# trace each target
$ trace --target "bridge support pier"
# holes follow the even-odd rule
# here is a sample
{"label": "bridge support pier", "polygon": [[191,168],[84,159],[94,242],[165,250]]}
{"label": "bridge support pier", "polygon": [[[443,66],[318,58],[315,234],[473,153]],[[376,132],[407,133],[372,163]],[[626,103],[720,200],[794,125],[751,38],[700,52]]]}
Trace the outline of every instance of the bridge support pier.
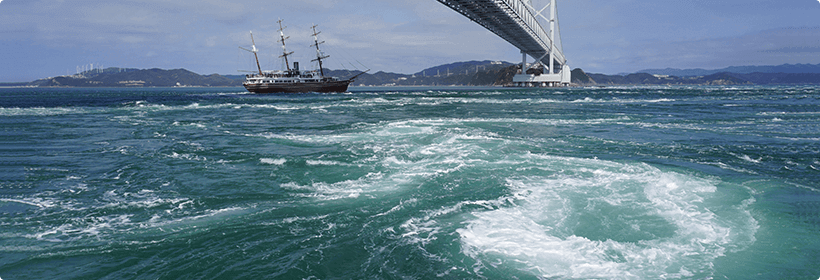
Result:
{"label": "bridge support pier", "polygon": [[[564,65],[561,70],[554,74],[530,74],[522,73],[516,74],[513,78],[513,85],[519,87],[558,87],[569,86],[571,82],[571,71],[568,65]],[[525,67],[523,71],[527,71]]]}
{"label": "bridge support pier", "polygon": [[[437,0],[440,2],[499,36],[518,48],[522,53],[522,72],[512,79],[515,86],[568,86],[571,80],[569,67],[560,42],[560,28],[558,22],[556,0],[546,0],[550,2],[544,8],[538,9],[532,6],[533,0]],[[536,63],[546,70],[529,71],[526,61],[528,55],[533,57]],[[548,29],[544,28],[539,19],[543,20],[547,23]],[[549,8],[548,17],[543,13]],[[541,74],[527,74],[527,72]]]}

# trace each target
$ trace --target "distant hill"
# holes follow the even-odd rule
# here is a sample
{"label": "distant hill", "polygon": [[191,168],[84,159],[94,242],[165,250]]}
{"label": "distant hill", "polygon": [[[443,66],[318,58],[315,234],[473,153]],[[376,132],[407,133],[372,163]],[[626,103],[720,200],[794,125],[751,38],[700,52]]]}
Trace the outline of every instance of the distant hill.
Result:
{"label": "distant hill", "polygon": [[[201,75],[185,69],[174,69],[170,70],[156,69],[113,68],[97,69],[72,75],[45,78],[28,83],[16,83],[0,84],[0,86],[76,87],[163,87],[186,86],[241,86],[246,75],[221,75],[217,74]],[[498,77],[509,67],[515,65],[508,62],[482,61],[469,61],[448,64],[429,68],[416,74],[406,74],[392,73],[380,71],[375,73],[365,73],[357,77],[353,85],[375,86],[380,85],[486,85],[499,84]],[[343,78],[348,78],[361,73],[361,71],[341,70],[333,70],[325,69],[325,75]]]}
{"label": "distant hill", "polygon": [[692,76],[684,77],[642,73],[637,73],[625,75],[583,74],[590,79],[584,80],[581,76],[582,70],[578,69],[573,70],[573,84],[588,86],[593,85],[762,85],[785,84],[820,84],[820,73],[753,73],[747,74],[723,72],[701,76]]}
{"label": "distant hill", "polygon": [[[381,71],[374,73],[366,73],[357,77],[353,85],[378,86],[451,85],[501,85],[498,80],[499,76],[503,74],[508,67],[518,67],[510,62],[483,61],[470,61],[466,62],[459,62],[432,67],[421,71],[415,74],[404,74],[385,72]],[[361,73],[361,71],[340,70],[325,70],[325,75],[335,76],[344,79],[355,75]]]}
{"label": "distant hill", "polygon": [[414,74],[416,76],[436,76],[458,74],[464,74],[475,73],[481,71],[485,71],[489,69],[497,69],[513,65],[512,63],[501,61],[492,61],[486,60],[484,61],[477,61],[457,62],[433,67],[425,69]]}
{"label": "distant hill", "polygon": [[222,75],[222,76],[232,80],[238,80],[243,81],[245,79],[245,75]]}
{"label": "distant hill", "polygon": [[697,68],[695,69],[676,69],[672,68],[660,69],[648,69],[639,71],[636,73],[643,73],[675,76],[682,77],[711,75],[724,72],[741,74],[762,73],[820,73],[820,64],[813,65],[811,64],[782,64],[784,65],[772,66],[735,66],[719,69],[709,70]]}
{"label": "distant hill", "polygon": [[[579,68],[572,70],[572,84],[584,86],[623,85],[729,85],[752,84],[820,84],[820,65],[801,64],[793,65],[786,64],[779,66],[728,67],[734,71],[808,71],[799,73],[781,72],[774,73],[764,72],[743,73],[726,71],[713,73],[713,70],[691,69],[684,70],[672,69],[661,71],[647,70],[637,73],[621,75],[611,75],[588,73]],[[471,85],[478,86],[511,85],[513,77],[519,70],[519,65],[506,62],[482,61],[466,61],[447,64],[429,68],[414,74],[405,74],[385,72],[366,73],[356,70],[324,70],[326,75],[346,79],[359,74],[352,86],[411,86],[434,85]],[[185,69],[165,70],[161,69],[107,68],[88,71],[73,75],[46,78],[27,83],[0,83],[0,86],[81,87],[164,87],[187,86],[241,86],[246,75],[201,75]],[[665,73],[680,73],[683,75],[674,75]]]}
{"label": "distant hill", "polygon": [[747,74],[731,73],[726,74],[741,79],[742,79],[754,84],[764,85],[777,84],[820,84],[820,73],[751,73]]}
{"label": "distant hill", "polygon": [[618,75],[610,76],[598,74],[590,74],[590,77],[602,84],[623,85],[729,85],[752,84],[751,82],[732,76],[727,73],[718,73],[704,76],[694,77],[681,77],[671,76],[653,75],[645,73],[636,73],[623,76]]}
{"label": "distant hill", "polygon": [[205,75],[205,76],[183,69],[164,70],[162,69],[140,69],[108,68],[106,69],[88,71],[73,75],[53,77],[37,80],[27,84],[29,86],[52,87],[163,87],[186,86],[241,86],[242,80],[238,80],[227,78],[218,74]]}

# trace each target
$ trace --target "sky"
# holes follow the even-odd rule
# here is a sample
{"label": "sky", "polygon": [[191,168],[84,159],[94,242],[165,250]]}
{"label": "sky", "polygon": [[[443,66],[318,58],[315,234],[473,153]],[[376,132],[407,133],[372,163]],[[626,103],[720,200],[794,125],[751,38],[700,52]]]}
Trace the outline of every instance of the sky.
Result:
{"label": "sky", "polygon": [[[0,82],[23,82],[47,77],[71,74],[91,64],[103,67],[185,69],[201,74],[238,74],[256,68],[251,55],[238,47],[250,48],[252,30],[263,69],[282,69],[277,20],[283,18],[289,51],[295,51],[293,58],[308,69],[316,50],[310,50],[312,25],[318,24],[323,50],[332,57],[323,66],[333,69],[370,70],[410,74],[430,67],[453,62],[475,60],[500,60],[519,63],[522,55],[515,47],[435,0],[168,0],[0,0]],[[557,0],[559,25],[564,52],[571,68],[583,68],[586,72],[607,74],[628,73],[650,68],[695,68],[716,69],[731,66],[820,63],[820,2],[816,0],[694,0],[678,1],[592,0]],[[543,7],[548,0],[533,0],[535,6]]]}

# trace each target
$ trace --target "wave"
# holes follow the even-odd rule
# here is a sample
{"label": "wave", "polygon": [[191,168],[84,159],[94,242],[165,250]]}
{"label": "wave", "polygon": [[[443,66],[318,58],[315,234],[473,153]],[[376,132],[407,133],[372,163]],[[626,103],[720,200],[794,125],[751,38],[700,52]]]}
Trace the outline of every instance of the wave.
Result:
{"label": "wave", "polygon": [[261,158],[260,161],[262,163],[272,165],[279,165],[279,166],[283,165],[288,161],[285,159],[281,159],[283,158],[278,159],[266,158]]}
{"label": "wave", "polygon": [[[554,156],[530,152],[526,141],[506,138],[466,124],[500,121],[496,119],[432,119],[389,122],[367,126],[336,135],[264,135],[269,138],[309,142],[324,145],[334,143],[367,160],[357,162],[371,171],[355,179],[306,183],[290,182],[280,185],[293,196],[323,201],[344,201],[380,198],[412,193],[419,186],[446,182],[447,188],[457,188],[467,175],[484,185],[501,179],[508,194],[489,200],[465,200],[452,205],[426,211],[407,220],[392,232],[405,241],[422,247],[433,243],[454,224],[441,221],[459,213],[469,213],[456,231],[462,244],[462,253],[476,260],[475,271],[479,274],[503,266],[548,278],[708,278],[714,261],[729,252],[741,250],[752,243],[758,227],[748,208],[755,200],[749,193],[725,198],[717,187],[722,181],[662,170],[644,163],[621,163],[603,160]],[[308,164],[349,169],[340,161],[309,160]],[[395,212],[416,201],[400,202],[381,216]]]}
{"label": "wave", "polygon": [[203,208],[200,202],[170,193],[163,193],[155,190],[143,189],[135,192],[120,190],[108,190],[92,201],[81,198],[96,192],[94,188],[78,185],[57,191],[47,191],[27,196],[10,199],[4,198],[0,201],[17,203],[37,207],[26,214],[42,217],[35,221],[19,220],[5,224],[6,228],[13,229],[6,233],[6,237],[19,239],[40,241],[46,243],[35,243],[26,250],[37,251],[56,246],[65,247],[84,246],[90,244],[103,244],[125,242],[131,242],[130,236],[149,238],[153,236],[164,236],[171,232],[185,231],[212,223],[211,219],[219,219],[224,215],[238,215],[245,212],[248,207],[230,206],[219,208]]}
{"label": "wave", "polygon": [[81,114],[86,114],[90,113],[99,112],[96,110],[91,110],[86,108],[80,107],[42,107],[24,108],[14,107],[6,108],[0,107],[0,116],[53,116],[58,115]]}

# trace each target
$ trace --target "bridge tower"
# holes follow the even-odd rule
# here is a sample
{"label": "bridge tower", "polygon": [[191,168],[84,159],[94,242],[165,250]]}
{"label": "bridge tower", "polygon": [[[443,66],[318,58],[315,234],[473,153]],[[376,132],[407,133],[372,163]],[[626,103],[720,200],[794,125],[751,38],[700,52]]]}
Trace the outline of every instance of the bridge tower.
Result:
{"label": "bridge tower", "polygon": [[[549,0],[548,4],[539,10],[533,7],[532,0],[436,0],[484,27],[518,48],[522,54],[521,72],[513,77],[513,85],[525,87],[552,87],[569,85],[571,80],[571,73],[562,49],[561,43],[556,0]],[[527,55],[535,58],[534,63],[527,64]],[[539,18],[548,24],[549,29],[545,30]],[[543,13],[548,9],[549,17]]]}

